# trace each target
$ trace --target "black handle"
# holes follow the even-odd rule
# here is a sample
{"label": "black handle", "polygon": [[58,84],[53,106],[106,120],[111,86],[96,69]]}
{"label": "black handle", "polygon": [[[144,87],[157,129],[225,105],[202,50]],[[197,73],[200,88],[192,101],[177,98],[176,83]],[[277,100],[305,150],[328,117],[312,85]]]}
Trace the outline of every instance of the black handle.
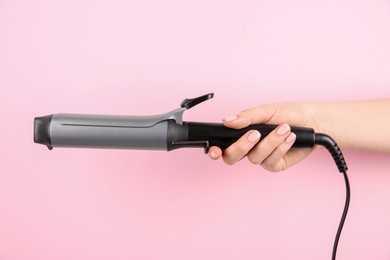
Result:
{"label": "black handle", "polygon": [[[268,135],[272,131],[277,127],[277,125],[263,124],[251,125],[245,128],[239,129],[233,129],[225,127],[222,123],[212,123],[190,122],[184,122],[188,127],[188,141],[208,141],[210,146],[218,146],[223,150],[225,149],[237,140],[244,134],[248,131],[252,129],[258,130],[261,134],[261,139]],[[314,146],[315,137],[315,133],[312,128],[296,127],[292,126],[291,131],[296,134],[297,138],[292,147],[295,148],[310,148]]]}

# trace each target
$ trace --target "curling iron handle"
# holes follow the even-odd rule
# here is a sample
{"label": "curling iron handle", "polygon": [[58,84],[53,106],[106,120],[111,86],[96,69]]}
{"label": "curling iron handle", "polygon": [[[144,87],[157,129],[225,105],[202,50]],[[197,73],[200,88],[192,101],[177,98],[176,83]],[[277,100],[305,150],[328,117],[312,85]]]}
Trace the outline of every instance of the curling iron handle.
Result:
{"label": "curling iron handle", "polygon": [[[225,127],[222,123],[218,123],[184,122],[188,127],[188,141],[208,141],[210,146],[218,146],[223,150],[225,149],[236,141],[244,134],[248,131],[252,129],[259,131],[261,135],[261,139],[265,137],[277,127],[277,125],[265,124],[261,124],[251,125],[247,127],[240,129],[233,129]],[[310,148],[314,146],[315,136],[315,131],[311,128],[300,127],[296,127],[292,126],[291,131],[296,135],[296,139],[292,147],[293,148]]]}

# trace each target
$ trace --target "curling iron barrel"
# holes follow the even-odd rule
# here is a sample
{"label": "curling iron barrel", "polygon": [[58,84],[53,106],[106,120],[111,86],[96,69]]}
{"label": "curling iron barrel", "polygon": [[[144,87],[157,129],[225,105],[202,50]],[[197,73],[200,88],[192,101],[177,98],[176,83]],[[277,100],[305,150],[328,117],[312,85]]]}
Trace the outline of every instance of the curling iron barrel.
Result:
{"label": "curling iron barrel", "polygon": [[[242,129],[230,129],[219,123],[189,122],[183,122],[182,118],[185,111],[196,105],[213,97],[212,93],[191,99],[185,99],[177,109],[163,114],[148,116],[97,115],[73,114],[56,114],[34,118],[34,142],[46,145],[50,150],[54,147],[73,147],[96,148],[127,149],[158,150],[164,150],[168,151],[180,148],[191,147],[203,147],[206,153],[210,147],[215,145],[224,150],[250,129],[257,129],[261,134],[262,139],[278,126],[265,124],[251,125]],[[313,129],[293,126],[291,130],[297,137],[292,148],[309,148],[315,145],[315,133]]]}

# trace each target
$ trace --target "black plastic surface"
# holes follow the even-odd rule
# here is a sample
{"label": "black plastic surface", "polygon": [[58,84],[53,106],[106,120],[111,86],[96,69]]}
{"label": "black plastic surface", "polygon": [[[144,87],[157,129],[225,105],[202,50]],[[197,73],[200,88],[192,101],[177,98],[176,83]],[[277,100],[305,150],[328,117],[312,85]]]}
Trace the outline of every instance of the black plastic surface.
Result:
{"label": "black plastic surface", "polygon": [[[188,122],[183,123],[188,126],[188,141],[208,141],[210,146],[218,146],[223,150],[232,144],[248,131],[252,129],[258,130],[261,134],[261,139],[265,137],[278,126],[276,125],[263,124],[251,125],[242,129],[233,129],[225,127],[222,123],[210,123]],[[310,128],[298,127],[291,127],[291,131],[296,134],[297,138],[292,147],[293,148],[310,148],[314,146],[314,142],[315,134],[314,130]]]}
{"label": "black plastic surface", "polygon": [[43,144],[47,146],[49,150],[53,149],[52,144],[51,146],[50,128],[52,117],[54,115],[49,115],[45,116],[39,117],[34,118],[34,142],[36,143]]}
{"label": "black plastic surface", "polygon": [[335,141],[329,136],[325,134],[319,133],[318,132],[315,136],[315,144],[317,144],[325,147],[330,153],[334,160],[336,164],[336,165],[341,173],[346,172],[348,169],[346,162],[342,153],[339,147]]}
{"label": "black plastic surface", "polygon": [[191,144],[184,143],[189,140],[188,139],[188,127],[183,125],[178,124],[173,120],[168,120],[167,144],[167,150],[169,151],[180,148],[187,147],[199,147],[199,145],[197,146],[191,146]]}
{"label": "black plastic surface", "polygon": [[187,107],[185,108],[189,109],[194,106],[200,103],[210,99],[213,98],[214,94],[215,93],[211,93],[198,97],[190,99],[186,99],[181,103],[181,107]]}

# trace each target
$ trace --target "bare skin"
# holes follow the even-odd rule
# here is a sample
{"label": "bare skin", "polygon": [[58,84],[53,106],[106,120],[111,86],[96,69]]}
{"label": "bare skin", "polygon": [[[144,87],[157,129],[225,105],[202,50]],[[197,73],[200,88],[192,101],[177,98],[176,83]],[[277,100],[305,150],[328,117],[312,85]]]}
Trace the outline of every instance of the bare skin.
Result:
{"label": "bare skin", "polygon": [[250,125],[263,123],[280,125],[259,143],[260,133],[255,130],[250,130],[223,152],[219,147],[214,146],[209,149],[209,157],[216,160],[222,157],[226,164],[231,165],[236,163],[246,156],[252,164],[260,165],[268,171],[275,172],[285,170],[301,161],[319,147],[315,146],[311,149],[290,149],[296,138],[295,134],[291,132],[289,125],[313,128],[317,133],[325,133],[333,137],[341,148],[374,152],[390,153],[390,99],[381,99],[363,101],[322,103],[288,103],[268,104],[245,110],[234,116],[228,117],[223,120],[224,125],[230,128],[239,129]]}

